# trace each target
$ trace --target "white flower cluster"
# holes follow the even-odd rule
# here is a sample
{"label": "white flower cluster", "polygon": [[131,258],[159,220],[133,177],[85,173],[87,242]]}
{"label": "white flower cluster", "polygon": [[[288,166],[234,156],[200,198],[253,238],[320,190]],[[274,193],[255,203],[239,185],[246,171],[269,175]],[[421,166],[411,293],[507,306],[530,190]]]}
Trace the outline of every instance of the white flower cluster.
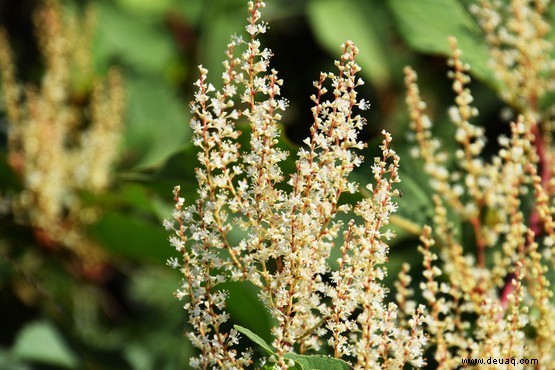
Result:
{"label": "white flower cluster", "polygon": [[493,72],[503,85],[502,96],[509,104],[522,110],[535,110],[539,99],[545,94],[555,88],[555,63],[550,56],[553,46],[549,36],[551,27],[548,13],[550,6],[549,1],[541,0],[536,1],[522,0],[501,1],[497,0],[481,0],[479,5],[475,4],[470,9],[476,16],[483,31],[491,53],[491,64]]}
{"label": "white flower cluster", "polygon": [[[18,79],[17,63],[12,52],[7,32],[0,28],[0,79],[2,87],[1,95],[5,105],[9,126],[8,131],[8,163],[21,179],[25,189],[13,199],[12,209],[19,222],[28,223],[41,232],[48,243],[62,246],[78,257],[85,270],[98,270],[98,265],[106,260],[106,254],[85,233],[86,226],[98,217],[98,210],[84,205],[79,199],[79,192],[103,193],[109,188],[113,179],[113,169],[117,161],[119,144],[123,136],[125,101],[124,82],[120,73],[115,69],[111,69],[105,79],[101,79],[94,75],[92,49],[93,37],[96,26],[96,13],[93,6],[88,7],[82,16],[77,14],[67,17],[65,5],[61,2],[49,1],[38,4],[33,16],[39,51],[43,57],[44,72],[39,85],[21,83]],[[81,102],[75,99],[75,82],[72,71],[81,71],[83,80],[91,82],[90,97]],[[89,93],[88,88],[78,94],[86,97]]]}
{"label": "white flower cluster", "polygon": [[[411,136],[417,144],[413,154],[422,159],[425,172],[429,175],[435,205],[434,230],[426,227],[422,236],[424,263],[424,281],[419,285],[430,313],[424,320],[434,351],[434,357],[440,369],[451,369],[460,365],[462,359],[491,357],[506,358],[524,358],[532,353],[540,360],[537,368],[550,369],[555,360],[555,340],[546,333],[555,331],[555,310],[548,275],[555,269],[554,248],[553,169],[552,124],[549,115],[539,109],[538,99],[550,90],[553,62],[548,53],[538,54],[540,49],[546,51],[552,46],[545,38],[547,23],[541,16],[546,10],[545,3],[514,0],[507,2],[483,0],[475,10],[489,42],[496,73],[505,85],[503,98],[519,113],[510,125],[511,137],[501,136],[498,140],[499,150],[486,162],[482,152],[485,146],[485,129],[469,123],[479,112],[472,106],[473,98],[467,86],[470,81],[467,65],[461,61],[461,51],[457,49],[456,40],[451,38],[450,76],[456,104],[449,109],[449,116],[456,129],[455,140],[459,147],[455,152],[454,169],[448,166],[448,156],[432,133],[433,128],[416,82],[416,74],[410,67],[405,68],[407,99],[413,132]],[[410,306],[406,267],[398,284],[401,307]],[[436,243],[441,251],[437,255],[431,249]]]}
{"label": "white flower cluster", "polygon": [[[399,325],[396,305],[384,303],[387,290],[380,282],[385,277],[388,248],[386,241],[394,236],[388,228],[390,214],[396,211],[394,185],[400,181],[398,173],[399,157],[390,147],[391,136],[383,131],[382,157],[375,159],[371,169],[375,182],[367,186],[371,195],[353,207],[341,202],[341,194],[357,192],[358,184],[348,180],[350,173],[361,164],[363,158],[354,151],[364,147],[356,135],[366,122],[354,109],[368,109],[368,102],[358,99],[356,89],[364,82],[355,75],[361,70],[354,60],[358,51],[352,42],[346,42],[335,73],[322,73],[315,85],[313,124],[305,147],[299,150],[294,173],[284,174],[279,165],[288,155],[277,147],[280,132],[278,123],[288,102],[279,97],[282,81],[269,66],[270,50],[261,48],[258,36],[266,30],[266,25],[260,21],[260,11],[264,6],[263,1],[249,2],[249,42],[236,35],[228,46],[222,90],[217,91],[207,80],[207,70],[201,67],[192,109],[193,142],[199,149],[198,200],[187,207],[176,186],[173,221],[165,221],[164,226],[173,232],[170,242],[183,257],[182,262],[170,258],[168,265],[180,269],[184,276],[183,283],[176,296],[184,298],[192,330],[187,335],[201,354],[191,360],[191,366],[198,368],[230,369],[243,368],[252,363],[251,353],[238,354],[233,347],[239,336],[224,332],[222,324],[230,318],[225,310],[227,293],[218,288],[223,281],[248,281],[259,289],[259,297],[277,323],[272,330],[276,355],[270,358],[278,369],[288,369],[291,361],[284,357],[288,352],[313,353],[323,347],[331,349],[336,357],[350,361],[358,369],[402,368],[405,364],[422,365],[425,339],[421,329],[423,309],[414,310],[404,325]],[[342,234],[343,238],[338,270],[332,271],[328,262],[331,251]],[[236,128],[241,118],[248,122],[250,138],[247,149],[239,145],[240,131]],[[232,229],[243,231],[241,240],[232,242],[229,234]],[[341,212],[350,214],[353,219],[346,225],[335,216]],[[235,57],[236,48],[246,48],[239,58]],[[331,86],[331,100],[327,89],[328,81]]]}

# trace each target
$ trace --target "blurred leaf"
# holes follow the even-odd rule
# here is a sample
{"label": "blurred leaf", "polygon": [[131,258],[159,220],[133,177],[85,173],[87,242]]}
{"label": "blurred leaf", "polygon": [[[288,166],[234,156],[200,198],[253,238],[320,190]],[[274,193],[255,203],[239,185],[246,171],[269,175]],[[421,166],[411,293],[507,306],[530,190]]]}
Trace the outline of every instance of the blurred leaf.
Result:
{"label": "blurred leaf", "polygon": [[472,73],[495,87],[498,83],[494,78],[487,64],[490,57],[480,29],[476,22],[460,2],[456,0],[421,0],[417,1],[397,0],[387,0],[397,20],[399,30],[410,46],[421,52],[445,55],[450,55],[450,48],[447,38],[454,35],[458,41],[458,46],[462,51],[462,59],[471,65]]}
{"label": "blurred leaf", "polygon": [[117,3],[122,6],[122,8],[128,9],[132,12],[140,14],[145,14],[158,15],[163,13],[169,9],[172,4],[173,0],[117,0]]}
{"label": "blurred leaf", "polygon": [[[179,286],[182,276],[179,272],[159,263],[155,266],[144,265],[131,276],[129,296],[132,304],[136,307],[137,316],[141,321],[141,325],[137,326],[131,319],[129,323],[130,327],[135,335],[132,341],[126,349],[126,356],[136,369],[178,369],[183,367],[179,366],[180,358],[175,354],[180,354],[186,358],[192,356],[192,349],[189,341],[183,337],[183,326],[186,320],[186,314],[181,303],[175,298],[174,293]],[[166,243],[164,249],[171,251],[170,245]],[[146,362],[152,365],[146,367]]]}
{"label": "blurred leaf", "polygon": [[18,361],[12,358],[14,356],[10,356],[10,353],[2,349],[0,349],[0,369],[5,370],[30,370],[29,366]]}
{"label": "blurred leaf", "polygon": [[98,194],[94,194],[83,192],[81,195],[81,199],[85,201],[87,205],[100,205],[107,209],[123,208],[128,209],[133,209],[142,212],[149,213],[153,213],[153,208],[151,205],[151,199],[152,195],[148,188],[139,183],[135,183],[128,181],[122,181],[109,192]]}
{"label": "blurred leaf", "polygon": [[184,106],[176,95],[166,86],[158,80],[139,78],[131,78],[127,82],[129,96],[128,112],[126,132],[126,141],[128,160],[133,167],[148,167],[161,164],[166,158],[183,146],[189,136],[190,129],[187,123],[188,118]]}
{"label": "blurred leaf", "polygon": [[151,197],[146,188],[138,184],[132,183],[125,183],[120,192],[117,193],[115,199],[123,204],[131,206],[135,209],[143,211],[150,213],[153,209],[151,203]]}
{"label": "blurred leaf", "polygon": [[333,55],[337,55],[339,51],[339,46],[348,40],[352,40],[360,50],[362,55],[366,55],[369,57],[361,57],[357,60],[362,68],[362,72],[367,74],[372,82],[378,86],[386,85],[390,78],[390,74],[386,56],[378,36],[371,25],[369,14],[365,14],[365,10],[357,0],[314,0],[308,3],[307,16],[319,42]]}
{"label": "blurred leaf", "polygon": [[[218,88],[222,85],[220,77],[223,70],[222,62],[227,59],[225,52],[233,34],[246,36],[245,28],[249,14],[246,10],[245,1],[241,0],[220,0],[207,2],[200,26],[203,31],[200,33],[199,44],[200,59],[204,67],[208,69],[210,82]],[[195,71],[195,76],[198,76],[198,71]]]}
{"label": "blurred leaf", "polygon": [[55,327],[48,322],[41,321],[30,323],[21,330],[17,338],[13,351],[14,355],[18,358],[62,367],[72,369],[77,368],[79,361],[75,355],[66,344],[64,340]]}
{"label": "blurred leaf", "polygon": [[197,155],[198,149],[190,142],[178,151],[172,154],[165,162],[163,166],[159,167],[154,175],[154,179],[157,180],[169,179],[173,182],[180,180],[192,181],[196,184],[197,182],[194,168],[199,166]]}
{"label": "blurred leaf", "polygon": [[[415,230],[414,227],[420,227],[425,224],[430,223],[431,211],[434,206],[428,189],[422,186],[420,182],[415,180],[414,176],[416,176],[415,171],[408,171],[409,166],[405,166],[406,169],[400,171],[401,183],[396,187],[401,191],[402,197],[394,199],[399,204],[398,212],[395,214],[409,223],[399,222],[396,226],[401,229],[412,234]],[[420,174],[427,180],[427,176],[423,170]]]}
{"label": "blurred leaf", "polygon": [[114,59],[121,60],[138,70],[149,72],[163,72],[173,59],[177,59],[177,52],[170,34],[154,22],[127,14],[111,2],[103,1],[97,3],[99,17],[95,43],[95,58],[100,70],[105,70]]}
{"label": "blurred leaf", "polygon": [[166,242],[169,235],[167,231],[161,226],[139,216],[131,213],[112,212],[103,216],[101,220],[90,228],[91,235],[102,243],[109,251],[122,256],[135,259],[150,260],[160,263],[166,260],[170,252]]}
{"label": "blurred leaf", "polygon": [[173,9],[184,16],[189,23],[196,26],[199,22],[201,18],[203,7],[206,3],[204,0],[174,0],[172,8]]}
{"label": "blurred leaf", "polygon": [[133,345],[126,346],[125,353],[126,358],[132,366],[134,370],[149,370],[154,368],[153,358],[151,357],[148,349],[137,345]]}
{"label": "blurred leaf", "polygon": [[[181,313],[182,311],[181,307],[174,308],[180,306],[173,294],[179,286],[179,280],[181,275],[177,272],[172,270],[168,267],[159,265],[161,267],[145,267],[134,274],[130,291],[131,298],[142,303],[153,307],[157,310],[168,309]],[[169,251],[171,250],[169,243],[165,243]]]}
{"label": "blurred leaf", "polygon": [[[165,219],[169,218],[172,213],[174,209],[174,204],[171,204],[167,201],[165,201],[157,196],[151,199],[150,205],[153,213],[157,218],[160,222],[161,225]],[[173,194],[169,193],[165,195],[167,195],[167,200],[174,199],[169,197]]]}
{"label": "blurred leaf", "polygon": [[[155,192],[164,200],[168,202],[173,202],[172,190],[177,185],[181,186],[180,195],[185,198],[186,204],[191,204],[197,196],[197,188],[198,184],[196,178],[194,170],[199,164],[196,157],[197,149],[189,142],[185,147],[180,150],[169,157],[164,164],[157,169],[152,175],[152,179],[144,184]],[[157,208],[156,212],[158,215],[165,210]],[[169,213],[165,213],[164,217],[168,217]],[[154,206],[159,207],[160,203]]]}

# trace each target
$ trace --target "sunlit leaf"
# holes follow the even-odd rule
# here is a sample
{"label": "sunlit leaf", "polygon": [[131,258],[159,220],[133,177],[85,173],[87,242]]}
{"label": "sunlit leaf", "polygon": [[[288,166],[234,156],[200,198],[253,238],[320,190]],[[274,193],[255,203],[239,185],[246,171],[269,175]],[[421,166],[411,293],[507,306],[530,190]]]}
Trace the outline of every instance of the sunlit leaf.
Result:
{"label": "sunlit leaf", "polygon": [[132,14],[128,14],[110,2],[97,2],[99,17],[99,26],[96,32],[95,53],[96,63],[100,69],[104,69],[115,60],[122,61],[135,69],[145,72],[163,72],[172,60],[177,59],[177,51],[173,43],[171,36],[168,32],[163,32],[163,28],[147,19],[139,19]]}
{"label": "sunlit leaf", "polygon": [[333,55],[337,55],[339,46],[347,40],[352,40],[362,52],[357,60],[362,68],[362,73],[367,74],[372,82],[379,86],[386,85],[390,77],[386,56],[378,36],[371,25],[371,17],[365,12],[365,8],[356,0],[316,0],[309,2],[307,12],[308,18],[318,40]]}
{"label": "sunlit leaf", "polygon": [[348,363],[342,360],[335,358],[327,356],[319,355],[300,355],[292,353],[284,354],[284,359],[292,359],[296,364],[300,365],[302,370],[314,370],[318,369],[335,370],[348,370],[352,369]]}
{"label": "sunlit leaf", "polygon": [[463,52],[462,59],[471,65],[472,73],[492,85],[496,84],[490,69],[487,65],[489,58],[489,53],[478,25],[465,7],[458,0],[421,0],[417,1],[397,0],[388,0],[398,24],[398,29],[409,44],[418,51],[435,54],[450,55],[450,48],[447,38],[454,35],[458,41],[458,46]]}
{"label": "sunlit leaf", "polygon": [[238,325],[234,325],[234,327],[237,331],[246,336],[252,341],[268,352],[268,354],[273,355],[275,354],[274,348],[273,350],[270,345],[265,342],[262,338],[250,330],[244,327]]}
{"label": "sunlit leaf", "polygon": [[34,322],[29,324],[19,332],[16,342],[13,349],[13,353],[17,358],[57,366],[70,369],[75,369],[79,364],[77,357],[67,345],[57,329],[48,322]]}

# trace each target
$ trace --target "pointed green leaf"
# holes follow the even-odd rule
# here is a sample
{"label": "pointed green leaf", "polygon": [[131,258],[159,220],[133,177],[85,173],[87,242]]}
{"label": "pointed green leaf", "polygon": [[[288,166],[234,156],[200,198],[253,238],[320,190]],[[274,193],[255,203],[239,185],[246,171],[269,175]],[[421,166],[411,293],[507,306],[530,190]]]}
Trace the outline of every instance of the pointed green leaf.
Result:
{"label": "pointed green leaf", "polygon": [[463,52],[462,59],[470,64],[473,73],[481,79],[495,86],[497,84],[490,69],[487,65],[490,58],[488,50],[483,38],[481,29],[465,7],[457,0],[421,0],[417,1],[397,0],[387,0],[397,21],[399,30],[407,42],[418,51],[446,55],[450,55],[450,48],[447,38],[454,35],[458,41],[458,46]]}
{"label": "pointed green leaf", "polygon": [[313,370],[317,369],[322,370],[349,370],[353,368],[346,362],[342,360],[336,358],[320,355],[301,355],[289,353],[283,356],[286,359],[291,359],[297,363],[304,370]]}
{"label": "pointed green leaf", "polygon": [[264,349],[271,355],[275,355],[275,353],[273,349],[259,336],[248,329],[238,325],[234,325],[234,327],[237,331],[246,336],[252,341],[257,344]]}
{"label": "pointed green leaf", "polygon": [[111,2],[102,1],[97,3],[99,20],[96,32],[95,47],[95,63],[101,70],[106,69],[114,59],[121,60],[138,71],[160,73],[167,69],[170,62],[177,59],[178,55],[170,33],[164,31],[159,23],[127,13]]}
{"label": "pointed green leaf", "polygon": [[[292,353],[285,354],[283,358],[292,360],[304,370],[318,369],[335,370],[350,370],[351,368],[348,363],[342,360],[322,355],[300,355]],[[243,334],[264,349],[271,355],[275,355],[274,350],[259,336],[248,329],[238,325],[234,325],[234,328],[239,332]]]}
{"label": "pointed green leaf", "polygon": [[365,8],[356,0],[320,0],[309,2],[307,12],[310,23],[320,43],[333,55],[339,55],[339,46],[347,40],[352,40],[361,51],[358,62],[362,68],[362,72],[367,74],[374,84],[380,86],[387,84],[390,77],[387,60],[382,45],[378,36],[371,25],[370,15],[365,12]]}
{"label": "pointed green leaf", "polygon": [[19,359],[33,361],[71,369],[77,368],[79,362],[76,356],[67,345],[57,329],[51,324],[47,322],[33,322],[22,329],[19,334],[13,349],[13,354]]}

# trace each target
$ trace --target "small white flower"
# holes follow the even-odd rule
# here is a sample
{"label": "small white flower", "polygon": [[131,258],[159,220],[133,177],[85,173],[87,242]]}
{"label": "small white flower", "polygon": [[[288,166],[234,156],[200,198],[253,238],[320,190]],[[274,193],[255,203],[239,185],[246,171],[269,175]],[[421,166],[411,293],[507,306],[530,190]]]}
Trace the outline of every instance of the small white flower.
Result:
{"label": "small white flower", "polygon": [[170,257],[167,261],[167,265],[173,269],[180,267],[179,261],[174,257]]}

